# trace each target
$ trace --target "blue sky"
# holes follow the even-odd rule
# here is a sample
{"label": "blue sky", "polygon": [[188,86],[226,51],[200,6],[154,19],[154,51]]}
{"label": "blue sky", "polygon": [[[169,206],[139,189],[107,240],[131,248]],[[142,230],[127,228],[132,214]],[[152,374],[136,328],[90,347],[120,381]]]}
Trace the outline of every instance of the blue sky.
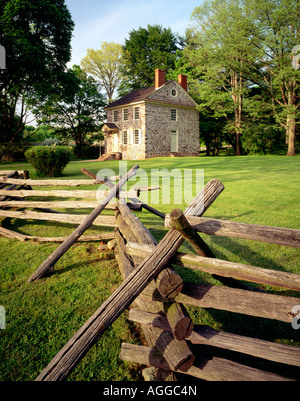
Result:
{"label": "blue sky", "polygon": [[105,1],[99,0],[65,0],[65,1],[75,23],[72,42],[72,59],[69,65],[80,64],[81,59],[86,55],[86,50],[89,48],[99,49],[102,41],[113,42],[123,44],[128,35],[131,30],[155,24],[160,24],[167,28],[171,28],[174,33],[184,34],[185,30],[190,25],[190,18],[195,8],[201,4],[202,0],[109,0]]}

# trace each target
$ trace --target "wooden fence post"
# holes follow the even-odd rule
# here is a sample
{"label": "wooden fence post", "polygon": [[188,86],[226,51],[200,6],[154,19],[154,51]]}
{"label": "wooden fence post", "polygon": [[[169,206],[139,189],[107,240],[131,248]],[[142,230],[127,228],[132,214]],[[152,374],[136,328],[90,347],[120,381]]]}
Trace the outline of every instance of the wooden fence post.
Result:
{"label": "wooden fence post", "polygon": [[[212,258],[216,258],[214,254],[206,243],[192,227],[183,213],[180,209],[174,209],[170,214],[170,226],[180,232],[184,239],[188,241],[199,256],[204,256]],[[229,277],[224,277],[214,274],[213,273],[213,277],[226,285],[234,288],[238,288],[253,291],[263,291],[257,289],[257,288],[246,284],[233,278]]]}

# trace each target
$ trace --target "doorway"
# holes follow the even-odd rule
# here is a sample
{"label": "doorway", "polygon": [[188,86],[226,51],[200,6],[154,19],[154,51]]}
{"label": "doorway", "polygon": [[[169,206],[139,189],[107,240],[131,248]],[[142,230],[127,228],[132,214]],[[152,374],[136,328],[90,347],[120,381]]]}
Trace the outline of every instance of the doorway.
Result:
{"label": "doorway", "polygon": [[178,152],[178,132],[176,131],[171,131],[171,153],[175,153]]}

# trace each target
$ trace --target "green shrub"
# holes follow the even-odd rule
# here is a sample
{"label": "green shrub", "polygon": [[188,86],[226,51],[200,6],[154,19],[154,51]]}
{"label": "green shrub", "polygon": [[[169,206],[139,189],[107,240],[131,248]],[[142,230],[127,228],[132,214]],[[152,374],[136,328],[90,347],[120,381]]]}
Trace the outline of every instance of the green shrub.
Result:
{"label": "green shrub", "polygon": [[72,152],[69,147],[59,146],[36,146],[26,151],[25,155],[27,160],[36,170],[37,176],[42,177],[57,177],[61,175],[63,170],[70,161],[72,156]]}

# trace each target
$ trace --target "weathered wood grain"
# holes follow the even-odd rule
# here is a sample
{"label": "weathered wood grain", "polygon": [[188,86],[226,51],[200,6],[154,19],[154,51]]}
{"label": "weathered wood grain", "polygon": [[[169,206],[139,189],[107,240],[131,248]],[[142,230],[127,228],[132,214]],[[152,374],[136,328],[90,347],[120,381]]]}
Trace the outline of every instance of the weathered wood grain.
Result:
{"label": "weathered wood grain", "polygon": [[0,183],[8,182],[12,184],[22,185],[39,186],[65,186],[74,187],[82,185],[99,185],[101,182],[97,180],[90,180],[86,179],[74,180],[52,179],[39,180],[37,179],[22,179],[12,178],[0,177]]}
{"label": "weathered wood grain", "polygon": [[[5,189],[0,191],[0,196],[3,195],[11,197],[19,197],[17,198],[26,197],[51,197],[70,198],[95,199],[99,199],[104,200],[108,195],[108,191],[84,190],[9,190]],[[132,197],[137,195],[135,191],[131,191],[127,192],[123,191],[121,196],[128,197]]]}
{"label": "weathered wood grain", "polygon": [[[3,227],[0,227],[0,235],[4,237],[12,239],[16,239],[22,242],[29,240],[30,240],[43,243],[44,242],[63,242],[69,237],[50,237],[32,236],[23,234],[7,229]],[[83,235],[77,240],[80,242],[98,241],[105,240],[113,239],[115,236],[114,232],[110,232],[112,233],[101,233],[94,235]]]}
{"label": "weathered wood grain", "polygon": [[[196,231],[211,235],[226,236],[246,239],[276,244],[291,247],[300,248],[300,230],[278,227],[265,226],[259,225],[242,223],[224,220],[211,219],[193,216],[191,216],[186,219]],[[167,214],[165,220],[165,227],[171,227],[170,222],[170,214]]]}
{"label": "weathered wood grain", "polygon": [[183,281],[179,274],[172,268],[166,268],[161,271],[161,273],[157,276],[156,281],[156,283],[157,289],[162,296],[166,298],[171,299],[175,298],[182,290],[183,286]]}
{"label": "weathered wood grain", "polygon": [[[201,256],[177,252],[173,258],[172,263],[181,266],[202,271],[213,274],[226,277],[233,277],[240,280],[286,288],[298,291],[300,291],[300,275],[276,270],[272,270],[272,266],[268,269],[226,261],[214,258],[201,257]],[[135,255],[141,257],[146,257],[152,251],[151,247],[135,243],[128,242],[126,245],[126,252],[131,255]]]}
{"label": "weathered wood grain", "polygon": [[[79,200],[69,201],[68,200],[62,201],[51,201],[47,200],[39,201],[12,200],[10,200],[1,202],[1,207],[22,208],[45,208],[45,207],[57,209],[57,208],[62,209],[62,208],[71,209],[94,208],[93,209],[99,205],[99,201],[83,201]],[[132,210],[137,211],[141,211],[142,205],[138,203],[134,204],[130,202],[126,205]],[[115,202],[110,202],[104,209],[114,210],[118,209],[118,204]]]}
{"label": "weathered wood grain", "polygon": [[194,364],[195,358],[194,354],[190,350],[186,342],[187,341],[180,341],[174,337],[170,331],[165,330],[161,332],[159,336],[156,340],[155,346],[164,357],[170,367],[174,371],[178,369],[185,372]]}
{"label": "weathered wood grain", "polygon": [[220,286],[201,285],[189,283],[185,283],[182,292],[177,296],[176,301],[188,305],[192,305],[204,308],[210,308],[223,310],[253,316],[277,320],[290,323],[294,317],[292,310],[294,306],[299,304],[299,298],[287,297],[264,293],[255,292]]}
{"label": "weathered wood grain", "polygon": [[[212,258],[215,258],[215,256],[211,249],[190,224],[180,209],[174,209],[170,214],[170,225],[175,229],[180,232],[184,239],[187,240],[199,256],[204,256]],[[245,289],[246,290],[258,291],[256,287],[252,287],[245,283],[235,279],[231,277],[226,277],[213,274],[213,277],[229,287]]]}
{"label": "weathered wood grain", "polygon": [[144,244],[154,244],[155,240],[152,235],[141,222],[138,218],[138,217],[133,214],[125,203],[123,199],[122,199],[118,201],[120,202],[118,207],[121,213],[123,218],[132,231],[136,237],[138,242]]}
{"label": "weathered wood grain", "polygon": [[[159,343],[162,347],[163,341],[171,342],[163,356],[171,366],[182,366],[183,369],[190,367],[194,361],[194,357],[186,344],[182,344],[176,337],[171,339],[169,333],[161,334],[154,328],[150,330],[149,326],[142,326],[143,331],[147,340],[148,345],[154,345],[159,348]],[[127,205],[125,205],[123,201],[119,201],[119,210],[122,216],[123,222],[118,215],[118,222],[120,223],[126,239],[134,237],[142,244],[148,244],[155,247],[158,244],[152,235],[135,215],[132,214]],[[161,271],[156,279],[156,283],[158,281],[160,289],[167,290],[173,294],[179,290],[178,283],[178,279],[174,282],[174,275],[178,276],[171,267],[166,267]],[[155,311],[160,310],[159,303],[150,301],[150,299],[147,303],[143,302],[142,296],[135,298],[134,305],[138,306],[141,309],[148,311]],[[127,258],[125,245],[123,242],[122,249],[123,255],[119,255],[119,259]],[[133,257],[133,260],[136,266],[141,259]],[[180,313],[181,307],[178,303],[177,308]],[[172,283],[174,288],[170,288]],[[124,267],[120,267],[122,271]]]}
{"label": "weathered wood grain", "polygon": [[[193,377],[208,381],[294,381],[294,380],[272,373],[249,367],[226,359],[214,357],[212,359],[208,359],[203,356],[198,356],[193,366],[183,373]],[[163,356],[158,350],[154,350],[149,347],[123,343],[121,349],[120,358],[125,361],[135,362],[141,364],[154,366],[166,370],[171,370],[171,368],[166,361]]]}
{"label": "weathered wood grain", "polygon": [[[216,330],[208,326],[200,325],[195,325],[187,340],[192,342],[194,344],[202,344],[225,349],[250,355],[275,362],[281,363],[294,366],[300,366],[300,347],[272,342],[243,336],[231,333]],[[129,320],[146,325],[152,325],[163,330],[171,330],[168,320],[165,316],[132,309],[129,312]]]}
{"label": "weathered wood grain", "polygon": [[[83,215],[68,214],[62,213],[58,214],[54,213],[46,213],[23,210],[25,211],[22,211],[0,210],[0,217],[4,217],[13,218],[24,220],[35,220],[52,221],[65,223],[70,224],[81,224],[89,216],[82,214]],[[106,216],[102,215],[104,216],[99,216],[93,221],[92,225],[98,226],[102,226],[115,227],[116,225],[114,216]]]}
{"label": "weathered wood grain", "polygon": [[191,333],[193,329],[193,323],[188,313],[183,305],[176,302],[171,303],[164,303],[164,310],[172,332],[174,336],[177,340],[183,340],[187,338]]}
{"label": "weathered wood grain", "polygon": [[[172,258],[182,243],[181,235],[176,232],[176,230],[171,229],[148,257],[141,263],[136,268],[118,288],[100,307],[72,338],[65,345],[36,379],[37,381],[56,380],[64,380],[70,372],[88,351],[91,347],[105,331],[147,286],[153,279]],[[198,195],[190,206],[186,210],[186,214],[195,213],[203,213],[215,200],[224,189],[224,185],[217,180],[211,180]]]}

